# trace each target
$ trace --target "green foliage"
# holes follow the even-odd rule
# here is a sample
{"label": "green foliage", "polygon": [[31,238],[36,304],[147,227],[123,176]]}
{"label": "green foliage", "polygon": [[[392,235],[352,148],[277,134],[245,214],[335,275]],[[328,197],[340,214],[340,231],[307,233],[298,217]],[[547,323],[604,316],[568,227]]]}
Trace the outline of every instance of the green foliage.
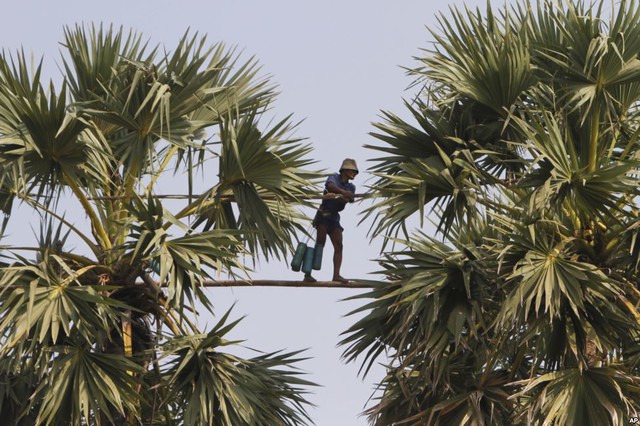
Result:
{"label": "green foliage", "polygon": [[294,358],[297,353],[278,353],[266,354],[247,360],[219,352],[218,349],[233,343],[226,340],[225,336],[237,323],[224,324],[230,312],[227,312],[216,326],[207,334],[175,338],[166,343],[170,350],[165,353],[171,360],[166,373],[171,387],[166,397],[175,402],[184,412],[184,421],[188,424],[234,425],[243,424],[267,424],[298,425],[309,419],[304,410],[304,388],[314,384],[297,377],[298,373],[289,369],[289,365],[302,360]]}
{"label": "green foliage", "polygon": [[[24,54],[0,54],[0,208],[4,214],[2,230],[12,234],[15,216],[34,213],[40,221],[40,234],[32,244],[23,232],[19,244],[3,246],[3,261],[0,267],[0,418],[13,424],[136,424],[295,425],[307,422],[305,392],[312,384],[299,378],[297,353],[270,353],[247,360],[219,351],[235,343],[223,339],[236,322],[227,325],[228,314],[209,332],[196,327],[197,309],[213,310],[213,303],[201,285],[204,280],[226,274],[235,276],[249,272],[243,260],[287,256],[295,233],[304,228],[301,212],[321,176],[308,168],[310,147],[291,135],[295,127],[288,117],[265,129],[259,121],[275,100],[274,88],[253,58],[245,61],[222,44],[208,45],[205,37],[185,33],[173,50],[151,46],[140,35],[111,28],[74,26],[64,30],[61,84],[44,83],[41,63],[31,72]],[[166,195],[166,181],[177,175],[185,181],[184,194]],[[206,188],[194,185],[201,173]]]}
{"label": "green foliage", "polygon": [[[398,248],[379,259],[387,282],[359,297],[366,303],[355,312],[365,315],[344,333],[345,360],[361,359],[363,372],[387,354],[388,373],[381,383],[381,394],[367,412],[371,424],[453,425],[514,424],[625,424],[640,411],[638,348],[640,333],[637,225],[640,75],[638,66],[640,11],[637,0],[621,1],[608,13],[603,2],[539,1],[534,4],[524,1],[497,10],[488,5],[485,11],[453,8],[448,16],[441,15],[439,31],[433,31],[434,47],[425,52],[411,73],[423,89],[416,101],[407,105],[411,123],[388,111],[373,135],[379,143],[368,148],[385,154],[370,167],[378,178],[372,186],[380,198],[366,213],[373,219],[372,235],[384,234]],[[427,217],[435,224],[436,236],[407,231],[408,226]]]}

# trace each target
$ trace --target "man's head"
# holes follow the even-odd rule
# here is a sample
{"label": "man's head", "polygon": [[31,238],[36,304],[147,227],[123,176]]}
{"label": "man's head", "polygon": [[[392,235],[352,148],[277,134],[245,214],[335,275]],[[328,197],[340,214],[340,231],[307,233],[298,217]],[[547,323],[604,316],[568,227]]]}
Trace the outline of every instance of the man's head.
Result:
{"label": "man's head", "polygon": [[348,158],[347,158],[343,160],[343,161],[339,171],[343,174],[347,174],[347,172],[352,180],[359,172],[357,165],[354,159]]}

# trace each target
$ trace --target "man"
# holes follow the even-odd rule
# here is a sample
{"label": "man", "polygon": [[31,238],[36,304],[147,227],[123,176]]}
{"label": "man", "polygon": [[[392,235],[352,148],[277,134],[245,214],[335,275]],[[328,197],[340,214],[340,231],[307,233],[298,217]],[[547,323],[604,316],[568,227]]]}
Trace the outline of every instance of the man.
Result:
{"label": "man", "polygon": [[[343,249],[343,229],[341,225],[339,212],[345,208],[347,202],[353,202],[355,194],[355,185],[349,182],[359,173],[355,160],[348,158],[343,161],[339,172],[328,177],[325,184],[324,198],[314,219],[313,224],[317,231],[316,244],[314,250],[316,256],[321,255],[328,234],[334,248],[333,263],[333,281],[344,283],[349,281],[340,275]],[[305,272],[304,282],[316,282],[316,279],[312,277],[310,272]]]}

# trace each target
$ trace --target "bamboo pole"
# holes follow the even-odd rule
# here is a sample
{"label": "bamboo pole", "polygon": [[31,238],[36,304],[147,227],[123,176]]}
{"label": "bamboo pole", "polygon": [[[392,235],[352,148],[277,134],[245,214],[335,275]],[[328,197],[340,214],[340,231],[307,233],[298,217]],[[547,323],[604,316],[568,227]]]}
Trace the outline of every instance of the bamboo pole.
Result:
{"label": "bamboo pole", "polygon": [[314,282],[298,281],[276,280],[206,280],[198,283],[204,287],[292,287],[315,288],[372,288],[373,286],[366,281],[352,280],[346,283],[343,283],[335,281],[320,281]]}
{"label": "bamboo pole", "polygon": [[[287,287],[310,288],[375,288],[371,281],[363,280],[351,280],[345,283],[334,281],[321,281],[313,282],[286,280],[206,280],[195,284],[204,287]],[[23,288],[23,286],[15,285],[8,285],[0,288],[0,291],[7,289]],[[141,281],[134,284],[137,286],[149,285]],[[154,284],[158,286],[159,282]],[[123,329],[126,333],[127,331]]]}
{"label": "bamboo pole", "polygon": [[[178,200],[183,199],[194,199],[200,197],[200,194],[187,195],[185,194],[157,194],[150,197],[156,199],[174,199]],[[116,200],[123,199],[128,196],[102,196],[88,197],[87,199],[94,201]],[[336,198],[334,195],[328,194],[326,195],[322,195],[299,197],[297,198],[301,200],[316,200],[332,198]],[[219,197],[223,201],[234,201],[233,195],[223,195]],[[374,194],[364,194],[359,194],[353,195],[358,198],[372,198]],[[276,200],[276,197],[272,196],[263,197],[264,200]],[[147,198],[143,195],[140,195],[141,198]]]}

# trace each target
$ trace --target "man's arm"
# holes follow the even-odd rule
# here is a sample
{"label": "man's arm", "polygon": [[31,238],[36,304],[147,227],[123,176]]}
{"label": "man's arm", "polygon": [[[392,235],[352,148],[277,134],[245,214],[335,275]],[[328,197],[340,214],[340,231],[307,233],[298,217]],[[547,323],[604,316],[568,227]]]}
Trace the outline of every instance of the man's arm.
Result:
{"label": "man's arm", "polygon": [[330,193],[339,194],[341,198],[348,202],[353,201],[354,197],[354,193],[350,191],[343,189],[338,186],[331,180],[329,180],[326,185],[326,188]]}

